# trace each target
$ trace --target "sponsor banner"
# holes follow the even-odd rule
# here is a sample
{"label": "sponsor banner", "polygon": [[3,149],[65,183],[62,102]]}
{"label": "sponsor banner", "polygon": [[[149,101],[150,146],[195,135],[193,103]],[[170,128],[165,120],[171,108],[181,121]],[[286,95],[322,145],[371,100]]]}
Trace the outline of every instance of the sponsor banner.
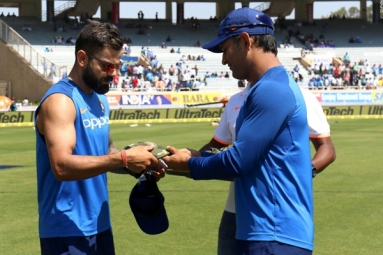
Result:
{"label": "sponsor banner", "polygon": [[[173,108],[171,109],[125,109],[111,110],[109,118],[109,123],[158,123],[181,122],[210,122],[219,120],[225,108]],[[33,121],[34,111],[27,111],[25,112],[0,112],[0,127],[13,126],[33,126]]]}
{"label": "sponsor banner", "polygon": [[382,116],[383,118],[383,105],[364,105],[362,106],[324,106],[322,107],[324,112],[327,117],[346,116]]}
{"label": "sponsor banner", "polygon": [[114,94],[110,93],[106,95],[110,106],[117,106],[138,105],[136,106],[143,105],[160,105],[171,104],[170,94],[166,95],[160,94],[137,93],[121,94]]}
{"label": "sponsor banner", "polygon": [[309,63],[311,66],[312,68],[315,64],[319,67],[322,63],[324,67],[328,67],[332,62],[332,58],[334,58],[330,55],[307,55],[305,58]]}
{"label": "sponsor banner", "polygon": [[372,103],[381,103],[382,105],[383,101],[383,90],[382,92],[378,91],[372,91]]}
{"label": "sponsor banner", "polygon": [[[125,109],[111,110],[109,118],[109,123],[161,123],[184,122],[209,122],[219,120],[225,108],[173,108],[171,109]],[[354,105],[350,106],[323,106],[323,110],[327,118],[331,119],[342,118],[383,118],[383,105]],[[16,112],[0,112],[0,127],[13,126],[33,126],[33,121],[34,111],[18,111]]]}
{"label": "sponsor banner", "polygon": [[156,94],[125,94],[121,95],[120,105],[162,105],[171,104],[170,97],[170,95]]}
{"label": "sponsor banner", "polygon": [[371,104],[372,102],[372,93],[370,92],[322,92],[321,95],[321,101],[320,101],[323,105],[340,104]]}
{"label": "sponsor banner", "polygon": [[171,122],[181,120],[200,120],[198,121],[204,120],[209,121],[221,119],[220,118],[225,108],[173,108],[171,109],[127,109],[111,110],[109,118],[112,124],[114,122],[119,122],[128,123],[132,121],[142,120],[146,122],[158,122],[158,120],[167,120]]}
{"label": "sponsor banner", "polygon": [[16,112],[0,112],[0,125],[1,127],[6,126],[16,125],[17,126],[29,126],[33,125],[33,121],[34,111],[27,111],[23,112],[19,111],[14,111]]}
{"label": "sponsor banner", "polygon": [[122,56],[121,58],[121,62],[122,61],[128,65],[134,65],[138,63],[139,61],[139,57],[137,56]]}
{"label": "sponsor banner", "polygon": [[121,95],[118,94],[114,95],[108,95],[110,94],[106,95],[108,102],[110,106],[116,106],[120,105]]}
{"label": "sponsor banner", "polygon": [[172,93],[171,96],[171,101],[173,105],[182,104],[192,104],[211,103],[215,103],[215,102],[219,103],[221,98],[222,98],[222,93],[219,92],[215,93],[201,93],[195,92],[197,93],[189,92],[183,93],[177,92],[179,93]]}
{"label": "sponsor banner", "polygon": [[213,93],[187,92],[167,93],[121,93],[115,93],[111,92],[106,95],[110,106],[145,105],[171,105],[193,104],[210,103],[219,103],[222,96],[221,92]]}

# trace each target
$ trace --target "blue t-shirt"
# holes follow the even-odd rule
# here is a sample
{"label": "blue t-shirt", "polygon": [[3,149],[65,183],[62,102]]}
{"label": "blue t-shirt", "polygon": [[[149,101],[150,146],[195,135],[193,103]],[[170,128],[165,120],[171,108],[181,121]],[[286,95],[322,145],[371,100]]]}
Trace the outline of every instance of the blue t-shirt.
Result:
{"label": "blue t-shirt", "polygon": [[[107,175],[103,174],[83,180],[77,181],[58,181],[53,174],[45,141],[38,131],[36,125],[36,150],[37,172],[38,200],[39,222],[39,232],[40,238],[62,237],[73,236],[87,236],[97,234],[110,228],[111,226],[107,185]],[[59,93],[64,94],[73,100],[76,110],[76,118],[74,124],[76,132],[76,144],[72,154],[79,155],[91,155],[96,156],[108,154],[109,118],[109,106],[105,95],[100,95],[94,92],[91,94],[86,94],[72,81],[68,79],[62,79],[48,90],[41,101],[43,103],[46,98],[55,93]],[[41,103],[35,112],[38,113]]]}
{"label": "blue t-shirt", "polygon": [[288,74],[282,66],[269,69],[252,87],[240,110],[236,124],[236,139],[232,147],[227,150],[216,155],[208,155],[203,153],[202,157],[189,159],[188,164],[191,175],[195,180],[212,179],[222,179],[235,178],[235,196],[237,227],[236,238],[240,240],[263,241],[276,241],[310,250],[313,250],[313,237],[314,233],[313,216],[311,161],[307,119],[305,102],[298,86]]}
{"label": "blue t-shirt", "polygon": [[153,73],[149,71],[146,75],[146,79],[151,82],[153,79]]}
{"label": "blue t-shirt", "polygon": [[121,68],[122,73],[123,72],[126,72],[128,68],[127,64],[124,64]]}

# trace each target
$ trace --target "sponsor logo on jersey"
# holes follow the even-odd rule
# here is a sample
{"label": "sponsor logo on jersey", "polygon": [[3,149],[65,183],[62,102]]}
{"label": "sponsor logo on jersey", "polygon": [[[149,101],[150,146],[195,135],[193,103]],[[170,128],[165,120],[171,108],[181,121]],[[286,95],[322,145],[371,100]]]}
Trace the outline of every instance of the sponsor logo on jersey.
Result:
{"label": "sponsor logo on jersey", "polygon": [[91,128],[92,130],[96,128],[102,129],[102,126],[110,124],[109,123],[109,117],[101,117],[99,118],[85,119],[83,120],[83,124],[85,128]]}
{"label": "sponsor logo on jersey", "polygon": [[83,108],[85,109],[80,109],[81,114],[85,114],[87,112],[88,108]]}

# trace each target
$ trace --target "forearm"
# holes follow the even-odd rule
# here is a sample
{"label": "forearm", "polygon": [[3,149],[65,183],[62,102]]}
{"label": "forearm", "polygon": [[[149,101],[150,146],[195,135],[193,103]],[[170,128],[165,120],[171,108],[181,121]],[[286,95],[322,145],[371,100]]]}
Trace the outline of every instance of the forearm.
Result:
{"label": "forearm", "polygon": [[199,151],[205,151],[211,149],[212,147],[215,148],[220,149],[224,147],[226,147],[229,145],[223,144],[219,142],[213,138],[212,137],[211,141],[210,141],[201,148],[200,149]]}
{"label": "forearm", "polygon": [[122,167],[122,162],[120,153],[111,154],[99,156],[72,155],[63,156],[59,158],[51,158],[51,164],[52,170],[58,181],[65,181],[82,180],[96,176],[118,168]]}
{"label": "forearm", "polygon": [[313,158],[312,159],[312,163],[315,167],[316,168],[316,172],[318,173],[322,171],[335,160],[336,156],[336,152],[334,146],[330,137],[327,137],[323,138],[311,139],[312,142],[315,148],[316,152]]}
{"label": "forearm", "polygon": [[312,163],[315,167],[317,171],[317,173],[320,173],[322,171],[335,160],[335,151],[331,148],[326,148],[326,146],[320,146],[316,152],[316,153],[312,159]]}

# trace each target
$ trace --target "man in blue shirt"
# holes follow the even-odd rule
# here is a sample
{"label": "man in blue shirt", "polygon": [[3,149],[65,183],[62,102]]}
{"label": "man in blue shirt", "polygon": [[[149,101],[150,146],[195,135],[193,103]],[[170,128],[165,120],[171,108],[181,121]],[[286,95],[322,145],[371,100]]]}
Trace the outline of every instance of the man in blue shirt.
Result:
{"label": "man in blue shirt", "polygon": [[157,68],[158,66],[158,60],[156,56],[154,56],[151,61],[151,64],[152,68]]}
{"label": "man in blue shirt", "polygon": [[299,67],[297,64],[293,69],[295,72],[299,73],[300,68]]}
{"label": "man in blue shirt", "polygon": [[[139,146],[126,150],[119,150],[114,146],[111,136],[109,122],[109,105],[105,94],[109,89],[109,83],[118,72],[121,64],[120,59],[123,53],[122,47],[123,40],[117,27],[111,24],[90,21],[80,33],[76,41],[75,52],[76,56],[75,63],[68,77],[61,80],[50,88],[43,97],[35,113],[36,153],[40,247],[42,255],[77,254],[92,254],[115,255],[111,225],[107,184],[107,172],[135,175],[158,165],[158,161],[149,151],[154,148],[150,146]],[[157,179],[164,176],[164,169],[157,169],[153,173]]]}
{"label": "man in blue shirt", "polygon": [[234,78],[248,81],[252,86],[239,111],[235,129],[236,138],[231,148],[218,154],[210,154],[189,149],[167,148],[174,155],[163,158],[171,169],[190,171],[191,177],[196,180],[223,179],[234,179],[235,184],[236,234],[238,254],[312,255],[314,234],[312,188],[312,174],[301,169],[311,169],[311,164],[306,107],[302,94],[297,84],[288,74],[277,58],[277,43],[274,37],[274,27],[270,18],[265,14],[257,10],[245,7],[230,12],[221,23],[217,37],[202,47],[210,51],[218,53],[222,52],[222,63],[229,66]]}

